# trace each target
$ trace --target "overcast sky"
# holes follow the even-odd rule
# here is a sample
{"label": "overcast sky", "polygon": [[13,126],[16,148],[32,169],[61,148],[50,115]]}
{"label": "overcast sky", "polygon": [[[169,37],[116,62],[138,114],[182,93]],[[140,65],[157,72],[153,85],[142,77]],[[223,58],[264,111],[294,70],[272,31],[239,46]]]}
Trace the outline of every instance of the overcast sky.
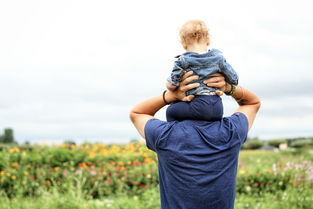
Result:
{"label": "overcast sky", "polygon": [[[20,142],[28,141],[35,142],[57,143],[65,139],[72,139],[77,141],[126,142],[133,138],[140,138],[129,119],[129,111],[137,103],[145,98],[160,94],[165,88],[165,81],[171,70],[175,55],[183,53],[178,37],[178,29],[187,19],[203,19],[210,28],[212,47],[221,50],[228,61],[238,73],[240,85],[252,90],[262,99],[262,108],[249,135],[263,139],[302,136],[313,136],[313,18],[311,1],[264,0],[260,1],[185,1],[181,0],[163,1],[104,1],[56,0],[52,1],[38,0],[10,0],[0,1],[0,131],[7,127],[14,128],[16,139]],[[225,115],[230,115],[236,108],[235,102],[230,98],[223,96]],[[163,110],[156,116],[165,119]]]}

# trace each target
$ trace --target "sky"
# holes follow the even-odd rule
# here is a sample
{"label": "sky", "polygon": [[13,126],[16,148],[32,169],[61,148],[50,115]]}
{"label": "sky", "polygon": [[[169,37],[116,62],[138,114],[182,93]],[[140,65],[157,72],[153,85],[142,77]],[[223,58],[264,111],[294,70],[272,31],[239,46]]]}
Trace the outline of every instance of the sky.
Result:
{"label": "sky", "polygon": [[[232,1],[188,1],[182,0],[162,1],[133,1],[58,0],[51,1],[39,0],[12,0],[0,2],[0,133],[6,128],[13,128],[15,137],[18,142],[45,143],[59,143],[65,140],[73,140],[79,143],[86,142],[125,143],[132,139],[141,139],[129,119],[129,112],[134,105],[147,98],[163,94],[166,79],[170,74],[175,56],[184,52],[179,42],[178,29],[186,21],[192,19],[200,19],[206,22],[210,30],[211,40],[210,47],[219,49],[239,75],[239,84],[256,93],[262,99],[262,105],[249,136],[264,139],[313,136],[313,27],[312,2],[303,0],[295,1],[278,0],[250,1],[246,0]],[[237,106],[233,99],[223,95],[225,116],[231,115]],[[156,116],[165,121],[165,107]]]}

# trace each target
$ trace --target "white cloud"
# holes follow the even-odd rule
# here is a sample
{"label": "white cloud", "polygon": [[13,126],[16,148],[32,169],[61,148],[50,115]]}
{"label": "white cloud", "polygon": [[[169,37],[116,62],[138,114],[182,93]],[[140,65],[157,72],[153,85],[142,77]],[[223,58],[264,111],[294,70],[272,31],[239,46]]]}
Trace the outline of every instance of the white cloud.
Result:
{"label": "white cloud", "polygon": [[[164,82],[172,67],[173,56],[182,52],[177,33],[179,27],[185,20],[197,18],[203,19],[208,23],[212,37],[212,46],[223,51],[227,59],[239,73],[241,84],[251,89],[261,96],[264,104],[251,134],[268,137],[272,136],[305,135],[311,134],[309,125],[312,120],[312,88],[313,74],[311,62],[313,58],[312,48],[313,44],[313,19],[311,15],[310,1],[263,1],[258,3],[251,1],[154,1],[67,1],[5,1],[0,3],[0,86],[1,90],[0,115],[0,129],[12,125],[19,140],[44,138],[54,140],[61,138],[90,138],[113,137],[117,139],[139,137],[128,118],[128,113],[132,106],[141,100],[161,92],[164,88]],[[230,114],[235,108],[234,102],[224,98],[226,113]],[[164,110],[157,115],[164,119]]]}

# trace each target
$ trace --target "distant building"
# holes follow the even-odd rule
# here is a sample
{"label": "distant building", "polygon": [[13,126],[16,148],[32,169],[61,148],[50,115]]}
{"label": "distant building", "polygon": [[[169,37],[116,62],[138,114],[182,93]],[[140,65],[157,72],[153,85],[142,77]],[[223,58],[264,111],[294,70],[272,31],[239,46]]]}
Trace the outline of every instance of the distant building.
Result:
{"label": "distant building", "polygon": [[288,144],[287,143],[283,143],[279,145],[279,149],[282,150],[287,150],[288,148]]}
{"label": "distant building", "polygon": [[257,150],[260,150],[273,151],[278,151],[278,148],[274,147],[275,146],[271,146],[265,145],[267,146],[263,146]]}

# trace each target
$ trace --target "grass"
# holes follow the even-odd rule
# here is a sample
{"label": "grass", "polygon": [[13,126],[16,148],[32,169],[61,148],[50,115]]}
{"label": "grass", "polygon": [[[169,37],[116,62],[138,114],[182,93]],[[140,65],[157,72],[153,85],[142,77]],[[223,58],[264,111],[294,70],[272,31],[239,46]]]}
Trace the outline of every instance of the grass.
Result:
{"label": "grass", "polygon": [[[0,198],[0,209],[101,209],[160,209],[159,196],[159,189],[148,189],[139,196],[129,196],[122,194],[118,196],[113,196],[109,198],[93,200],[83,198],[83,194],[78,190],[72,190],[66,194],[62,194],[57,192],[45,193],[41,196],[36,198],[33,197],[29,198],[17,197],[13,199],[9,199],[2,194]],[[305,190],[300,191],[295,188],[290,188],[287,190],[274,193],[266,193],[258,195],[237,195],[235,205],[235,209],[282,209],[280,208],[289,209],[312,209],[313,199],[312,191]]]}
{"label": "grass", "polygon": [[57,192],[45,193],[39,197],[27,197],[29,198],[22,197],[18,197],[11,199],[2,195],[0,197],[0,209],[155,209],[160,208],[159,197],[159,193],[157,189],[151,189],[146,191],[140,196],[127,196],[126,194],[122,194],[118,196],[113,196],[109,198],[101,199],[85,199],[83,194],[78,190],[72,190],[66,194],[62,194]]}

